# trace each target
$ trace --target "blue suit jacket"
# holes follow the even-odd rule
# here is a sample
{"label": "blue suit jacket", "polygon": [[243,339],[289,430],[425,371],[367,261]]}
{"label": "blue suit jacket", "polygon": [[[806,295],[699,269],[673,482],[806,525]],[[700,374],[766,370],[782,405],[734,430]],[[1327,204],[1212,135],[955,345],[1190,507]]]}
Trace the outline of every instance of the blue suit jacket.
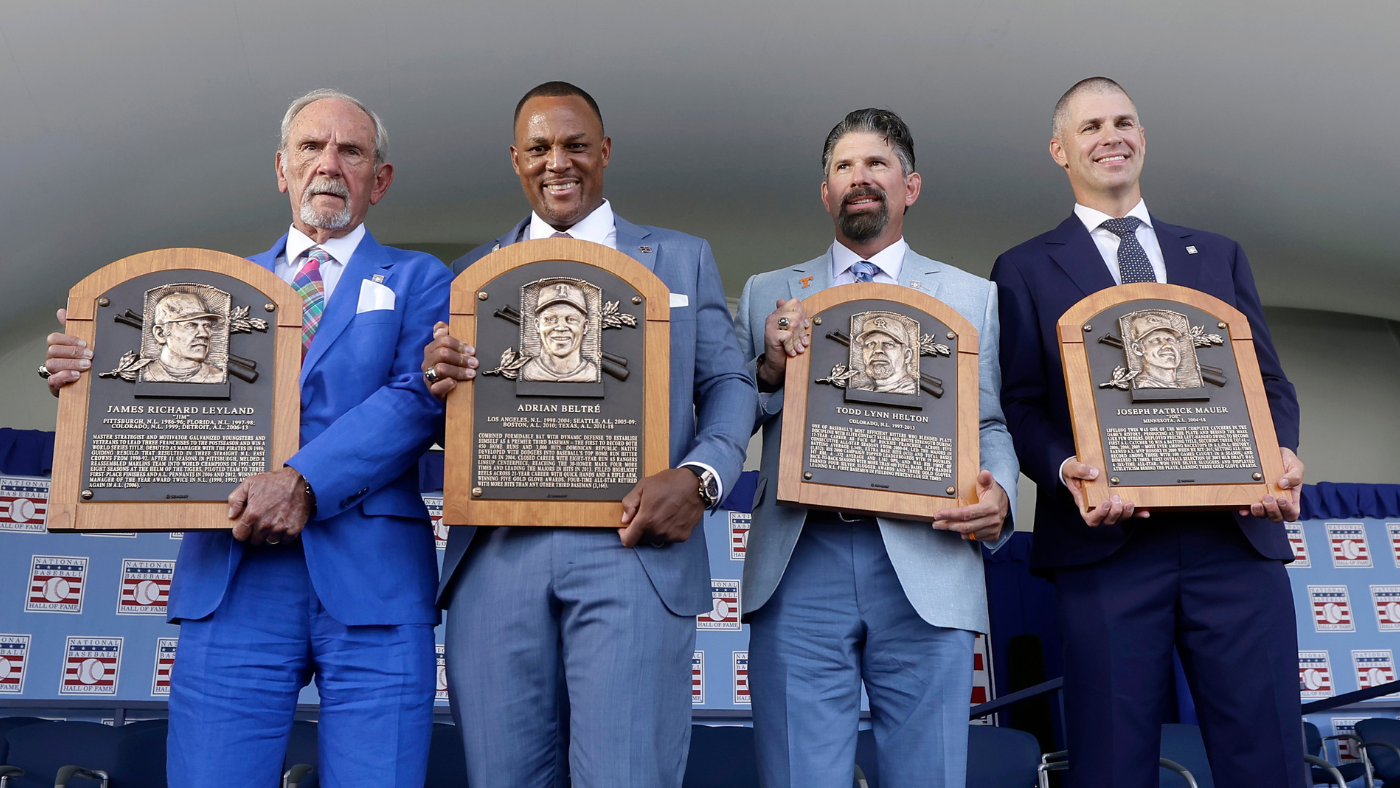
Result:
{"label": "blue suit jacket", "polygon": [[[383,247],[367,232],[339,281],[303,363],[300,378],[300,450],[287,462],[306,478],[317,495],[317,513],[301,533],[308,570],[320,602],[337,621],[346,625],[436,624],[440,616],[433,602],[436,555],[429,519],[418,486],[417,461],[433,442],[444,410],[428,392],[421,378],[422,348],[431,341],[433,323],[447,319],[451,276],[449,270],[431,255]],[[199,619],[216,611],[246,549],[226,532],[187,532],[181,547],[169,602],[169,619]],[[377,274],[395,294],[394,309],[356,312],[362,283]],[[270,270],[287,245],[285,234],[270,250],[250,259]]]}
{"label": "blue suit jacket", "polygon": [[[1136,528],[1151,527],[1152,521],[1133,520],[1124,525],[1091,528],[1085,525],[1067,488],[1059,480],[1059,467],[1066,458],[1076,455],[1055,323],[1069,308],[1088,295],[1115,284],[1092,237],[1077,216],[1072,215],[1052,231],[1017,246],[999,257],[990,276],[1001,292],[1002,404],[1023,470],[1038,486],[1032,569],[1040,574],[1055,567],[1089,564],[1115,552]],[[1203,291],[1239,309],[1251,323],[1255,348],[1280,445],[1296,451],[1299,432],[1299,409],[1294,389],[1285,376],[1271,338],[1247,259],[1238,243],[1223,236],[1168,224],[1152,219],[1164,258],[1167,282]],[[1234,516],[1252,545],[1264,557],[1291,561],[1292,555],[1283,527],[1262,519]]]}
{"label": "blue suit jacket", "polygon": [[[980,542],[965,541],[957,533],[933,529],[930,523],[879,517],[882,539],[905,594],[922,619],[936,626],[986,632],[989,628]],[[900,283],[936,298],[956,310],[977,328],[979,337],[979,373],[980,461],[1007,493],[1011,512],[1015,513],[1019,468],[999,402],[997,290],[986,280],[908,250],[902,262]],[[806,520],[807,509],[779,505],[776,499],[784,390],[760,394],[755,426],[763,429],[763,455],[744,569],[743,612],[748,615],[766,603],[779,584]],[[807,297],[832,286],[831,250],[822,256],[801,265],[753,276],[744,289],[737,318],[741,347],[752,371],[764,349],[765,322],[779,298]],[[995,551],[1014,531],[1010,515],[997,542],[987,545]]]}
{"label": "blue suit jacket", "polygon": [[[687,296],[688,304],[670,309],[670,467],[689,462],[706,463],[720,475],[725,490],[731,490],[741,472],[749,438],[757,394],[738,347],[721,280],[708,241],[662,228],[637,226],[616,215],[617,248],[659,276],[673,294]],[[657,547],[640,546],[635,549],[654,587],[668,609],[679,616],[697,615],[713,608],[703,524],[686,541]],[[439,584],[439,603],[445,606],[451,601],[447,590],[474,536],[474,527],[451,527]],[[455,274],[495,250],[522,240],[530,222],[527,218],[506,234],[473,250],[452,264]]]}

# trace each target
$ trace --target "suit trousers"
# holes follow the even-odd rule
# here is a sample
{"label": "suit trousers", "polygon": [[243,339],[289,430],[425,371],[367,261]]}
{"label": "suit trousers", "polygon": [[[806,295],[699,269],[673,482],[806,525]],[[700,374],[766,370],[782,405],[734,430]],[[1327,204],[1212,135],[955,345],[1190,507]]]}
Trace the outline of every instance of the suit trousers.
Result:
{"label": "suit trousers", "polygon": [[[614,528],[497,528],[479,528],[450,589],[445,653],[452,709],[464,741],[469,781],[473,788],[552,788],[571,784],[577,788],[680,788],[685,771],[691,722],[691,664],[695,640],[695,618],[671,614],[654,589],[635,551],[674,547],[623,547]],[[567,745],[568,774],[560,756]]]}
{"label": "suit trousers", "polygon": [[1055,569],[1055,581],[1064,652],[1064,696],[1069,758],[1068,784],[1080,788],[1155,788],[1159,783],[1160,727],[1172,705],[1173,646],[1177,647],[1195,704],[1215,785],[1301,788],[1308,783],[1304,777],[1295,616],[1289,578],[1283,562],[1259,556],[1228,513],[1159,513],[1136,523],[1132,537],[1110,557],[1090,565]]}
{"label": "suit trousers", "polygon": [[932,626],[923,620],[910,604],[889,559],[878,524],[873,520],[848,522],[814,511],[809,515],[780,583],[769,601],[750,616],[750,684],[760,783],[765,788],[847,788],[852,784],[861,705],[862,679],[868,695],[882,787],[899,788],[922,786],[961,788],[965,782],[969,708],[973,675],[973,632]]}
{"label": "suit trousers", "polygon": [[436,679],[433,627],[425,623],[388,626],[344,626],[327,614],[312,586],[299,539],[284,545],[248,548],[216,612],[199,620],[181,620],[178,652],[171,679],[167,773],[170,786],[239,786],[243,788],[273,788],[278,785],[299,692],[314,676],[320,696],[318,735],[320,785],[338,788],[344,786],[421,788],[425,779]]}

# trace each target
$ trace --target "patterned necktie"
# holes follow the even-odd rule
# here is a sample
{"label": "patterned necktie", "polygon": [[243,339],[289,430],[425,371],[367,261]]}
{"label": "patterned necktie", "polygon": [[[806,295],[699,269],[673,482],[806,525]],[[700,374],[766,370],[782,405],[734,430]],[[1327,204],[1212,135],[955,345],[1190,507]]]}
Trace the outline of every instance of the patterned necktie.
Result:
{"label": "patterned necktie", "polygon": [[1105,221],[1099,226],[1108,230],[1120,239],[1118,251],[1118,264],[1121,284],[1148,282],[1157,282],[1156,274],[1136,235],[1136,230],[1142,223],[1140,219],[1130,216]]}
{"label": "patterned necktie", "polygon": [[874,275],[880,270],[876,265],[867,261],[861,261],[854,264],[851,269],[855,277],[856,282],[874,282]]}
{"label": "patterned necktie", "polygon": [[568,232],[555,232],[549,237],[554,238],[573,238]]}
{"label": "patterned necktie", "polygon": [[306,254],[307,261],[291,283],[303,300],[302,358],[304,359],[321,320],[325,301],[324,295],[325,289],[320,270],[321,266],[329,263],[331,258],[324,250],[317,246],[311,248]]}

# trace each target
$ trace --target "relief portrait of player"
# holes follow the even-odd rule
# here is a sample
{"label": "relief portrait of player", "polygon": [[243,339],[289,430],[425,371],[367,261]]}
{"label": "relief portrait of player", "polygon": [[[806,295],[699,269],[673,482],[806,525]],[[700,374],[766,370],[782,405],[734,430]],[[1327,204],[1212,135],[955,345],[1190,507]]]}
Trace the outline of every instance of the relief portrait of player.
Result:
{"label": "relief portrait of player", "polygon": [[561,282],[542,285],[535,319],[541,345],[541,354],[527,362],[520,372],[521,379],[527,381],[573,383],[598,381],[600,377],[598,364],[582,356],[582,347],[589,325],[586,297],[582,289],[576,285]]}
{"label": "relief portrait of player", "polygon": [[1183,333],[1173,326],[1166,316],[1150,312],[1134,316],[1130,321],[1127,339],[1129,354],[1140,362],[1140,368],[1131,383],[1135,389],[1164,389],[1189,387],[1180,380],[1178,373],[1183,361],[1180,343]]}
{"label": "relief portrait of player", "polygon": [[213,334],[222,317],[208,310],[207,306],[199,296],[191,293],[175,292],[162,297],[154,308],[154,322],[151,328],[152,336],[161,347],[156,363],[146,365],[142,371],[144,380],[154,382],[204,383],[222,383],[226,378],[225,371],[207,362]]}
{"label": "relief portrait of player", "polygon": [[858,334],[854,341],[863,363],[864,371],[853,378],[847,387],[855,389],[885,393],[918,395],[918,385],[913,368],[916,351],[911,345],[906,326],[898,319],[879,317],[870,321],[867,328]]}

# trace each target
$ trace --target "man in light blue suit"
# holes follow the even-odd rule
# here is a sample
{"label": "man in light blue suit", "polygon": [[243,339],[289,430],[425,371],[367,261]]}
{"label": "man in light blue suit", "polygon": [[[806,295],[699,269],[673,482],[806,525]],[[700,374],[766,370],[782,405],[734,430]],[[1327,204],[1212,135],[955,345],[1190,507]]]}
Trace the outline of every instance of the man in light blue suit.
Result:
{"label": "man in light blue suit", "polygon": [[[709,243],[684,233],[633,224],[616,215],[603,196],[603,173],[612,151],[597,105],[586,92],[568,83],[548,82],[529,91],[517,105],[511,159],[534,213],[505,234],[454,263],[457,272],[502,246],[563,233],[620,250],[654,272],[670,289],[670,469],[641,480],[625,499],[623,521],[579,528],[451,528],[441,575],[440,604],[448,610],[446,657],[452,707],[464,740],[472,788],[572,786],[580,788],[679,788],[685,771],[690,731],[691,666],[697,615],[713,609],[704,532],[696,529],[705,508],[716,505],[740,474],[756,401],[755,385],[744,366]],[[474,349],[449,336],[443,323],[424,353],[423,374],[440,397],[475,377]]]}
{"label": "man in light blue suit", "polygon": [[[972,687],[974,633],[989,630],[979,541],[995,549],[1010,536],[1002,527],[1013,508],[1019,469],[999,403],[997,292],[987,281],[914,253],[902,237],[904,214],[918,197],[922,181],[915,171],[912,139],[903,121],[891,111],[868,109],[851,112],[828,136],[823,154],[822,200],[835,221],[836,240],[826,254],[807,263],[751,277],[744,289],[737,318],[740,344],[760,389],[756,424],[764,429],[762,463],[745,560],[743,610],[750,625],[750,682],[761,783],[767,788],[847,787],[852,781],[863,682],[868,693],[882,784],[888,786],[962,786],[965,782],[968,712]],[[939,299],[973,323],[979,331],[980,471],[977,504],[943,511],[920,521],[873,518],[781,506],[776,500],[786,361],[810,347],[810,325],[800,300],[826,288],[859,280],[902,284]]]}
{"label": "man in light blue suit", "polygon": [[[276,162],[279,189],[291,197],[293,225],[267,252],[250,258],[295,286],[303,296],[300,450],[280,469],[246,479],[229,498],[232,531],[186,533],[170,593],[169,618],[182,626],[171,682],[168,775],[171,786],[277,786],[299,692],[314,676],[320,695],[319,740],[321,785],[421,788],[425,777],[436,674],[433,629],[440,617],[434,603],[436,557],[431,527],[418,489],[417,462],[438,430],[443,408],[422,383],[418,359],[436,321],[446,316],[451,273],[432,256],[380,246],[362,224],[369,207],[383,197],[393,179],[383,124],[358,101],[333,91],[315,91],[293,102],[285,117]],[[72,336],[51,336],[48,368],[58,358],[65,378],[76,379],[84,350]]]}

